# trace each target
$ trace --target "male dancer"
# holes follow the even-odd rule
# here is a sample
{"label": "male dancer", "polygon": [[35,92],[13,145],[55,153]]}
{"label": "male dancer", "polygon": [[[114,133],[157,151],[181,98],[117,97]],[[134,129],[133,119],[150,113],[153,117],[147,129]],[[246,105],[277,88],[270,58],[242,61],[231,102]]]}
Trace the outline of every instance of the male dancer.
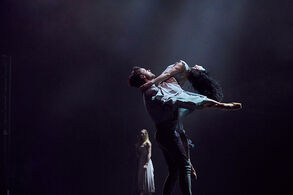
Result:
{"label": "male dancer", "polygon": [[[184,116],[184,112],[190,112],[197,109],[212,107],[216,108],[232,110],[241,108],[241,103],[221,103],[198,94],[195,94],[190,98],[188,93],[181,89],[176,80],[172,77],[167,80],[162,82],[157,85],[151,85],[148,89],[142,88],[144,104],[156,127],[156,138],[162,150],[168,166],[169,175],[168,175],[164,185],[163,195],[170,195],[179,174],[179,183],[183,195],[191,195],[191,175],[192,167],[188,155],[189,151],[186,152],[185,141],[182,137],[182,131],[181,116]],[[149,70],[139,67],[134,67],[129,78],[129,85],[138,88],[155,78],[155,75]],[[164,102],[160,100],[164,98]]]}

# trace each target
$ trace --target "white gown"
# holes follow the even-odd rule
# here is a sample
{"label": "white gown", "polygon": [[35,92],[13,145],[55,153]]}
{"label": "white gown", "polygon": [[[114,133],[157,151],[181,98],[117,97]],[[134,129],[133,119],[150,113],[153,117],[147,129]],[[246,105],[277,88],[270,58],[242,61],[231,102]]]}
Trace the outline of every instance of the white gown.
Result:
{"label": "white gown", "polygon": [[149,161],[146,169],[144,168],[144,164],[145,166],[147,160],[148,150],[146,144],[142,144],[138,149],[138,185],[139,191],[143,191],[145,193],[153,193],[155,192],[154,175],[154,170],[153,165],[151,159]]}

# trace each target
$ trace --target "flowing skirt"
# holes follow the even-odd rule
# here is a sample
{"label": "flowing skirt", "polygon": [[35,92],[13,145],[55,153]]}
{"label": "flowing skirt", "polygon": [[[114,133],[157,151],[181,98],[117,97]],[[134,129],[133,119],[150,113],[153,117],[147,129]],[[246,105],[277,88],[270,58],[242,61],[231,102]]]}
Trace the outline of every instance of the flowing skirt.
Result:
{"label": "flowing skirt", "polygon": [[138,185],[139,191],[143,191],[145,193],[153,193],[155,192],[154,175],[154,170],[153,165],[151,160],[150,159],[148,165],[146,169],[143,166],[143,164],[140,164],[138,168]]}
{"label": "flowing skirt", "polygon": [[209,100],[206,96],[199,94],[183,90],[179,85],[175,83],[170,83],[164,82],[158,86],[158,90],[156,94],[151,98],[154,100],[158,100],[162,102],[163,104],[167,104],[178,105],[178,107],[186,108],[191,110],[203,108],[204,104],[209,102]]}

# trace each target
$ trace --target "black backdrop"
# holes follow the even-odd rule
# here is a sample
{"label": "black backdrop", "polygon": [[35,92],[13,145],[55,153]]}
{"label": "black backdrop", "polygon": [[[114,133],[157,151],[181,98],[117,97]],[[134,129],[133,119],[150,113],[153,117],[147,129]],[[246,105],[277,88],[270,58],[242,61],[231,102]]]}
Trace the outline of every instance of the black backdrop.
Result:
{"label": "black backdrop", "polygon": [[[290,194],[292,178],[289,171],[292,164],[289,158],[292,153],[290,149],[292,125],[290,114],[292,95],[292,63],[293,33],[292,12],[293,6],[291,1],[261,1],[234,0],[216,1],[212,0],[182,1],[145,0],[113,1],[74,0],[70,1],[44,0],[3,0],[1,4],[1,38],[0,53],[12,56],[12,130],[11,135],[10,184],[11,194],[43,195],[112,194],[122,195],[136,194],[136,161],[134,146],[138,132],[143,128],[147,128],[150,132],[153,145],[153,161],[155,170],[156,194],[161,194],[163,181],[167,173],[166,165],[153,136],[154,127],[143,106],[140,91],[127,87],[127,78],[133,65],[139,65],[151,68],[157,75],[168,65],[179,59],[183,59],[190,63],[203,65],[220,81],[224,89],[225,101],[238,101],[243,103],[243,110],[235,112],[226,112],[214,110],[197,111],[185,119],[185,128],[195,143],[196,149],[192,151],[192,160],[198,170],[199,178],[193,185],[194,194],[206,195],[223,194]],[[175,193],[179,194],[178,186]]]}

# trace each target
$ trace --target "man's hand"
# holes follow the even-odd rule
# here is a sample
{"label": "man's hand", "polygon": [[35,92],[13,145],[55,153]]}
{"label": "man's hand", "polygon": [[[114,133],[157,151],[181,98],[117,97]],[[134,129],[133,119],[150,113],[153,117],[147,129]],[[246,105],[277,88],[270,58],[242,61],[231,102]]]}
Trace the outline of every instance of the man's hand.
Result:
{"label": "man's hand", "polygon": [[149,81],[147,82],[141,86],[140,87],[141,90],[145,90],[150,87],[154,84],[153,81]]}

